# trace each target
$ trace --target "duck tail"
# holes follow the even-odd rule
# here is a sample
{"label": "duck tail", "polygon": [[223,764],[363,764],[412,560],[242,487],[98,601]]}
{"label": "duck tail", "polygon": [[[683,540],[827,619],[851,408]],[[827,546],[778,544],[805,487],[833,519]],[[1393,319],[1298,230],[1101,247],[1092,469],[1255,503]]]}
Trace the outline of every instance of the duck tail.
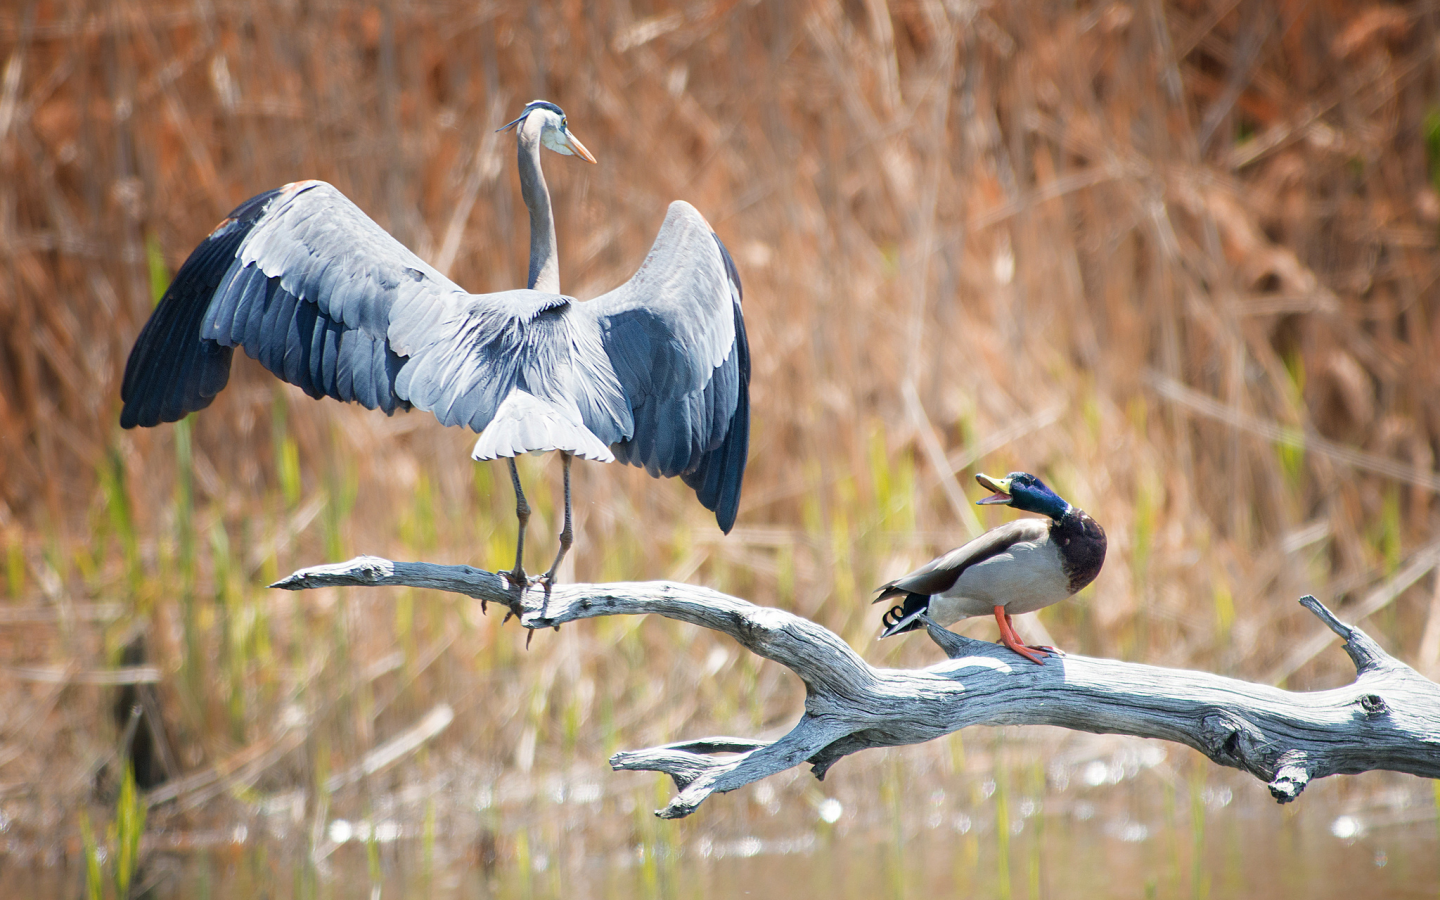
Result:
{"label": "duck tail", "polygon": [[885,626],[879,637],[884,638],[905,632],[920,629],[921,623],[918,618],[929,610],[930,595],[910,592],[906,592],[904,603],[895,605],[882,616],[882,624]]}

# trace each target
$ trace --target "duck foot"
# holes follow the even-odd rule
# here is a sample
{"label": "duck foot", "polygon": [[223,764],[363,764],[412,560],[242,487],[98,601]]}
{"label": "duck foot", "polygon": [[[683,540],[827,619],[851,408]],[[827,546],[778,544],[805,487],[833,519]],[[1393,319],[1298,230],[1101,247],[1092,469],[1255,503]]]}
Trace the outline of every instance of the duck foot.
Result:
{"label": "duck foot", "polygon": [[1001,641],[1007,648],[1033,662],[1038,665],[1045,665],[1041,656],[1059,652],[1051,647],[1027,645],[1019,637],[1014,630],[1012,618],[1005,610],[1003,606],[993,606],[993,612],[1000,630]]}

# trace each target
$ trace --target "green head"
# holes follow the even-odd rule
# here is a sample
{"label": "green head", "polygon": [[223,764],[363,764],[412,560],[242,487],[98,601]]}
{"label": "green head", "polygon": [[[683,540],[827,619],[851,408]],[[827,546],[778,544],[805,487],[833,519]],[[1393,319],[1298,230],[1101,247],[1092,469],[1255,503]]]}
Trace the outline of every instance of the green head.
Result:
{"label": "green head", "polygon": [[980,505],[1005,504],[1017,509],[1046,515],[1057,520],[1064,516],[1072,507],[1069,503],[1056,494],[1037,477],[1026,472],[1013,472],[1002,478],[992,478],[983,474],[977,474],[976,479],[984,487],[993,492],[991,496],[976,502]]}

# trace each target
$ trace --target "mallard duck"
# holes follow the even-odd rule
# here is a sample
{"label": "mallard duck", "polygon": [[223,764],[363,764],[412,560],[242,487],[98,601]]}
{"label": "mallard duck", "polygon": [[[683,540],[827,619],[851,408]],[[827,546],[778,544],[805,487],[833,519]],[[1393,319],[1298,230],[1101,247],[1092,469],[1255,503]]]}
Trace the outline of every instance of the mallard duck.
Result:
{"label": "mallard duck", "polygon": [[977,502],[981,505],[1003,504],[1048,516],[1050,520],[1022,519],[1005,523],[908,574],[883,585],[876,603],[903,596],[905,601],[884,613],[882,638],[919,628],[922,613],[943,627],[968,617],[994,614],[1004,646],[1042,666],[1041,656],[1055,648],[1027,645],[1015,634],[1011,615],[1035,611],[1068,598],[1095,579],[1103,564],[1106,550],[1106,533],[1090,516],[1058,496],[1036,476],[1020,471],[997,479],[979,473],[976,480],[993,494]]}

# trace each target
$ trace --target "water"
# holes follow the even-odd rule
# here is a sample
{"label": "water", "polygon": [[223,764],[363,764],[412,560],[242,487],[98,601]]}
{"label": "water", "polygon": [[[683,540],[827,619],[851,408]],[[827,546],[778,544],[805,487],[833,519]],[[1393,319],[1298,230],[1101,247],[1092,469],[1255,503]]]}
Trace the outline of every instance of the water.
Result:
{"label": "water", "polygon": [[[536,776],[479,767],[471,760],[432,760],[423,779],[405,773],[333,799],[323,810],[300,792],[233,803],[235,819],[203,828],[180,828],[162,809],[153,812],[141,880],[154,898],[459,897],[530,898],[732,897],[927,898],[944,896],[1043,897],[1440,897],[1440,833],[1435,786],[1429,781],[1386,773],[1324,779],[1311,785],[1296,803],[1281,808],[1257,780],[1212,765],[1187,749],[1157,742],[1073,734],[1051,729],[973,729],[960,740],[861,755],[843,761],[823,784],[796,770],[728,795],[713,796],[690,819],[663,823],[650,814],[669,798],[670,782],[658,776],[587,768]],[[0,896],[75,896],[84,885],[76,851],[9,841],[9,865],[0,871]]]}

